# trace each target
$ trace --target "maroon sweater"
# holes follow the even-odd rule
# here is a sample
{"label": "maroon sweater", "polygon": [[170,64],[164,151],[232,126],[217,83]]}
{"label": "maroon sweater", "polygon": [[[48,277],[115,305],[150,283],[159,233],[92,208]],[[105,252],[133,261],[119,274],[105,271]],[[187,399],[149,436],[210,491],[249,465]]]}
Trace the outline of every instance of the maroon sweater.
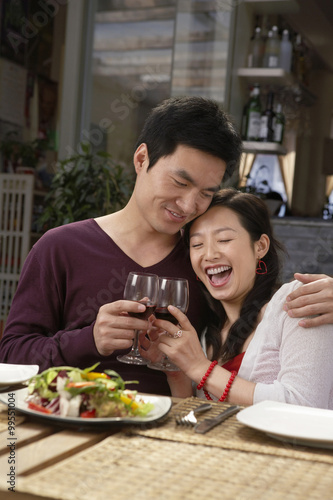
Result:
{"label": "maroon sweater", "polygon": [[31,364],[38,364],[41,371],[51,366],[69,365],[84,368],[100,362],[99,369],[114,369],[126,380],[139,380],[140,384],[132,387],[142,392],[170,394],[165,375],[161,372],[142,366],[124,364],[117,361],[116,356],[127,351],[115,351],[111,356],[101,356],[96,349],[93,336],[93,328],[97,313],[101,305],[122,299],[125,282],[129,271],[143,271],[165,276],[185,277],[189,280],[190,290],[190,301],[188,317],[199,333],[205,322],[205,305],[189,260],[188,252],[182,240],[177,245],[169,255],[157,264],[143,268],[127,256],[99,226],[93,219],[89,219],[50,230],[34,245],[27,258],[21,273],[20,280],[11,307],[3,337],[0,343],[0,362]]}

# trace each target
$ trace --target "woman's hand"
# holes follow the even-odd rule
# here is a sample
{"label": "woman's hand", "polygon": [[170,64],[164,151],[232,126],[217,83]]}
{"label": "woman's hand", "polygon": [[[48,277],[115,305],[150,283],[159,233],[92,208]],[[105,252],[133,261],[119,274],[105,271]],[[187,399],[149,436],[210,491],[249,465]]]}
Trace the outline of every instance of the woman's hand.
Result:
{"label": "woman's hand", "polygon": [[[140,353],[142,357],[147,359],[153,363],[156,363],[160,361],[164,355],[159,346],[161,337],[166,335],[165,332],[153,326],[148,330],[148,336],[144,333],[139,335],[140,342],[139,347]],[[180,370],[178,371],[165,371],[172,396],[183,398],[193,396],[192,381]]]}
{"label": "woman's hand", "polygon": [[[159,347],[159,336],[165,333],[150,324],[149,329],[145,332],[141,332],[139,335],[139,351],[142,357],[146,359],[152,363],[156,363],[162,360],[163,354]],[[155,317],[151,316],[150,321],[154,321]]]}
{"label": "woman's hand", "polygon": [[[204,371],[208,361],[202,349],[197,333],[186,316],[177,308],[170,305],[168,308],[169,312],[176,318],[179,324],[177,325],[165,320],[157,319],[153,320],[153,325],[159,329],[168,332],[158,336],[158,349],[168,356],[168,358],[182,370],[190,379],[194,380],[193,375],[199,371],[200,375]],[[174,335],[181,331],[180,336]]]}
{"label": "woman's hand", "polygon": [[[298,288],[287,297],[287,301],[284,307],[290,317],[303,318],[299,321],[299,325],[306,328],[333,323],[333,278],[326,275],[314,274],[305,274],[295,273],[294,277],[305,285]],[[315,316],[312,318],[305,318],[308,316]]]}

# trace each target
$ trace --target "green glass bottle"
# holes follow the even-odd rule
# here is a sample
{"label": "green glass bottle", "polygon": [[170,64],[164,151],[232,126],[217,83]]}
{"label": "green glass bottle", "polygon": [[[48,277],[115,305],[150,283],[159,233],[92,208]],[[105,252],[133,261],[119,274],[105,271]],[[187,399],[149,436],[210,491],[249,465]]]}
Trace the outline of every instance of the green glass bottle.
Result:
{"label": "green glass bottle", "polygon": [[251,92],[247,107],[247,119],[246,121],[247,125],[246,140],[251,141],[260,141],[260,135],[261,113],[262,109],[261,108],[260,89],[258,85],[256,84]]}
{"label": "green glass bottle", "polygon": [[273,142],[274,133],[273,122],[275,114],[273,110],[273,106],[274,94],[270,91],[267,96],[267,105],[261,117],[260,136],[260,140],[264,142]]}

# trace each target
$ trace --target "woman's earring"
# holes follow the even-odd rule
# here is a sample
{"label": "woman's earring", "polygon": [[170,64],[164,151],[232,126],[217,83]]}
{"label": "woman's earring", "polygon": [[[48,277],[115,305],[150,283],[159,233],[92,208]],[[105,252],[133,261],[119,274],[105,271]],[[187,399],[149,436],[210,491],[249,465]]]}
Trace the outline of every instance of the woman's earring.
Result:
{"label": "woman's earring", "polygon": [[196,280],[199,281],[201,281],[199,277],[197,276],[196,275]]}
{"label": "woman's earring", "polygon": [[256,274],[261,275],[267,274],[267,268],[266,264],[263,260],[259,260],[258,263],[258,267],[256,269]]}

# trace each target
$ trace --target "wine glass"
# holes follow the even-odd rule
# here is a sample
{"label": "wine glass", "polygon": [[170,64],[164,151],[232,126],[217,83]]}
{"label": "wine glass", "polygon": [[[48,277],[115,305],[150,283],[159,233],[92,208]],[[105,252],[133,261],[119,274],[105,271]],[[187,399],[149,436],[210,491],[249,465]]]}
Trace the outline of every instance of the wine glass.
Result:
{"label": "wine glass", "polygon": [[[130,272],[127,279],[124,291],[124,299],[143,303],[146,307],[145,312],[128,313],[130,316],[142,319],[147,319],[155,311],[159,283],[157,275],[138,272]],[[138,341],[139,331],[135,329],[135,334],[131,351],[128,354],[116,356],[118,361],[129,364],[145,365],[149,362],[141,356],[138,347],[139,339]]]}
{"label": "wine glass", "polygon": [[[188,308],[189,298],[189,288],[188,279],[178,278],[159,277],[159,288],[157,300],[157,305],[154,314],[156,318],[169,321],[176,325],[179,324],[177,320],[167,309],[170,304],[176,307],[186,314]],[[177,371],[180,369],[170,361],[166,355],[163,355],[163,358],[158,362],[153,363],[149,362],[147,367],[159,370],[168,371]]]}

